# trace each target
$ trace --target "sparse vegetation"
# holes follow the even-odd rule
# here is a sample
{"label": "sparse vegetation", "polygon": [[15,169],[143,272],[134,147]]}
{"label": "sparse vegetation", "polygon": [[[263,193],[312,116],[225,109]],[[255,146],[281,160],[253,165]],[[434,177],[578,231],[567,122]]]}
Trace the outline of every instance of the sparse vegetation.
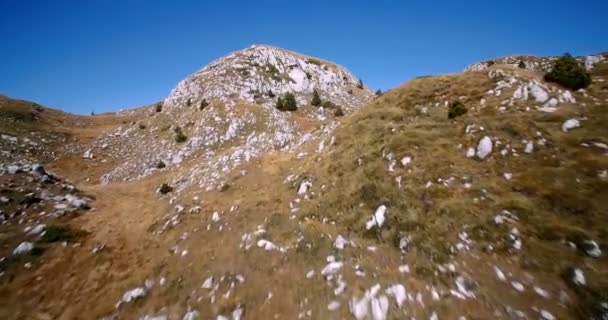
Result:
{"label": "sparse vegetation", "polygon": [[157,169],[161,169],[166,167],[166,164],[161,160],[157,163],[156,167]]}
{"label": "sparse vegetation", "polygon": [[138,125],[139,129],[140,129],[142,130],[146,128],[146,124],[142,122],[141,121]]}
{"label": "sparse vegetation", "polygon": [[376,96],[381,96],[383,94],[381,90],[379,88],[375,93]]}
{"label": "sparse vegetation", "polygon": [[276,108],[281,111],[296,111],[297,109],[297,103],[295,97],[292,93],[286,93],[283,97],[279,97],[276,104]]}
{"label": "sparse vegetation", "polygon": [[159,192],[164,195],[173,191],[175,189],[169,185],[165,183],[163,183],[160,187],[158,191]]}
{"label": "sparse vegetation", "polygon": [[309,58],[307,61],[307,62],[315,65],[320,66],[322,65],[322,62],[320,60],[313,58]]}
{"label": "sparse vegetation", "polygon": [[551,71],[544,76],[545,81],[554,82],[572,90],[576,90],[587,87],[591,82],[591,76],[579,62],[567,52],[556,61]]}
{"label": "sparse vegetation", "polygon": [[359,81],[357,85],[357,88],[362,89],[364,88],[364,85],[362,79],[359,79]]}
{"label": "sparse vegetation", "polygon": [[457,100],[451,103],[448,110],[448,119],[453,119],[457,117],[461,116],[467,113],[469,111],[466,107],[461,101]]}
{"label": "sparse vegetation", "polygon": [[181,128],[182,127],[176,126],[174,129],[175,137],[175,141],[178,143],[182,143],[186,141],[187,141],[188,137],[184,134]]}
{"label": "sparse vegetation", "polygon": [[270,98],[274,98],[275,96],[275,95],[272,90],[268,90],[267,96]]}
{"label": "sparse vegetation", "polygon": [[155,106],[155,111],[158,112],[162,112],[163,107],[163,103],[162,102],[158,102]]}
{"label": "sparse vegetation", "polygon": [[208,106],[209,104],[205,98],[202,98],[204,99],[200,102],[199,106],[199,110],[202,110]]}
{"label": "sparse vegetation", "polygon": [[192,103],[192,102],[191,98],[188,98],[186,103],[187,107],[190,107]]}
{"label": "sparse vegetation", "polygon": [[337,106],[334,112],[334,116],[339,117],[344,116],[344,113],[341,107],[339,106]]}
{"label": "sparse vegetation", "polygon": [[47,243],[57,242],[62,241],[67,241],[71,240],[77,236],[77,232],[66,226],[54,225],[49,225],[45,230],[40,239],[40,242]]}
{"label": "sparse vegetation", "polygon": [[322,103],[322,101],[316,89],[314,90],[313,91],[313,96],[311,101],[311,105],[314,106],[320,106]]}
{"label": "sparse vegetation", "polygon": [[526,65],[524,61],[522,60],[520,60],[518,64],[518,68],[522,69],[526,69]]}

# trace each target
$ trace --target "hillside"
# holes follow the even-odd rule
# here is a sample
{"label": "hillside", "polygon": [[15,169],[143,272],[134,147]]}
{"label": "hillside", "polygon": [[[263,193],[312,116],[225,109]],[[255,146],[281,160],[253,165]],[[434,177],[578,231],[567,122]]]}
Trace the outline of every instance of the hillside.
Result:
{"label": "hillside", "polygon": [[[0,104],[3,163],[0,167],[1,222],[0,229],[0,319],[390,319],[604,319],[608,313],[608,266],[606,261],[608,193],[608,61],[605,54],[580,59],[592,75],[591,86],[574,92],[542,79],[556,59],[529,57],[502,58],[474,65],[461,74],[418,78],[375,98],[369,89],[357,87],[358,79],[334,63],[268,46],[255,46],[223,57],[180,82],[162,103],[113,114],[76,116],[3,97]],[[298,103],[298,111],[279,111],[274,107],[278,96],[292,91]],[[345,116],[337,116],[333,109],[309,105],[315,88],[323,100],[343,106]],[[459,100],[469,112],[448,120],[448,107]]]}

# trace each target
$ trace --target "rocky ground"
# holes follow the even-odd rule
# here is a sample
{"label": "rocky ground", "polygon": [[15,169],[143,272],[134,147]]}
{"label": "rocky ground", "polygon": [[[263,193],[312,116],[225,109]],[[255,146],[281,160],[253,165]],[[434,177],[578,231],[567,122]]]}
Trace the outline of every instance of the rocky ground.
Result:
{"label": "rocky ground", "polygon": [[[419,78],[376,98],[340,66],[263,45],[232,54],[208,66],[181,83],[159,109],[154,105],[118,113],[92,116],[74,116],[9,98],[0,99],[2,164],[0,168],[0,318],[9,319],[491,319],[605,319],[608,315],[607,234],[608,186],[608,62],[597,57],[585,59],[594,81],[587,89],[573,92],[542,80],[542,69],[519,67],[520,60],[533,67],[546,59],[522,57],[485,62],[458,75]],[[291,113],[276,111],[273,98],[249,96],[243,68],[244,61],[278,71],[274,83],[255,77],[263,69],[248,70],[262,92],[282,83],[297,91],[301,109]],[[347,106],[345,117],[336,117],[333,111],[306,104],[314,87],[319,89],[322,98]],[[458,98],[469,112],[453,120],[447,119],[448,105]],[[240,94],[213,96],[221,89],[203,90],[227,82],[223,89]],[[311,79],[297,77],[298,70],[312,73]],[[321,88],[320,78],[338,81]],[[324,75],[323,63],[337,72]],[[220,75],[237,70],[238,78]]]}

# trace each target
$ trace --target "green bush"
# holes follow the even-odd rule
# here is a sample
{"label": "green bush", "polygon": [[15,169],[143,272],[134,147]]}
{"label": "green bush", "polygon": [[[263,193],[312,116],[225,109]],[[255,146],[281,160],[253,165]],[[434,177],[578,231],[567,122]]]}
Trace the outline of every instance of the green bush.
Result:
{"label": "green bush", "polygon": [[339,106],[337,106],[334,112],[334,116],[339,117],[344,116],[344,113],[341,107]]}
{"label": "green bush", "polygon": [[178,143],[182,143],[186,141],[187,141],[188,137],[184,134],[181,128],[181,127],[178,126],[174,128],[174,131],[176,135],[175,137],[175,141]]}
{"label": "green bush", "polygon": [[41,242],[49,243],[63,241],[67,241],[72,239],[77,235],[74,231],[68,227],[64,226],[51,225],[46,228],[40,239]]}
{"label": "green bush", "polygon": [[526,69],[526,65],[524,61],[522,60],[520,60],[518,64],[518,68],[525,69]]}
{"label": "green bush", "polygon": [[173,191],[173,187],[172,187],[165,183],[164,183],[160,186],[159,191],[160,193],[164,195]]}
{"label": "green bush", "polygon": [[157,112],[161,112],[163,108],[163,104],[162,102],[158,102],[155,106],[155,111]]}
{"label": "green bush", "polygon": [[322,103],[322,101],[316,89],[314,90],[313,91],[313,96],[311,101],[311,105],[316,106],[320,106]]}
{"label": "green bush", "polygon": [[552,70],[544,76],[545,81],[557,83],[569,89],[576,90],[587,87],[591,82],[591,76],[586,71],[584,67],[574,58],[570,54],[566,53],[557,60],[554,65]]}
{"label": "green bush", "polygon": [[466,114],[468,110],[462,102],[458,100],[452,102],[448,110],[448,119],[453,119],[459,116]]}
{"label": "green bush", "polygon": [[286,93],[283,97],[283,98],[279,97],[277,101],[276,108],[281,111],[296,111],[297,109],[297,103],[295,97],[292,93]]}

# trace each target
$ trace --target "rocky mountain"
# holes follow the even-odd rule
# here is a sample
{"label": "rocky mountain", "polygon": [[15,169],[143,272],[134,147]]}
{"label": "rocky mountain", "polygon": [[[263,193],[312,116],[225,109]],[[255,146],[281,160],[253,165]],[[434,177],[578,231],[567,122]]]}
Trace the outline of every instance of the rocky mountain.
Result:
{"label": "rocky mountain", "polygon": [[[509,65],[530,71],[541,72],[549,72],[558,57],[539,57],[527,55],[513,55],[484,61],[473,64],[464,69],[467,71],[479,71],[486,70],[494,64],[505,65]],[[591,70],[598,63],[602,62],[605,58],[603,54],[595,54],[597,55],[592,55],[577,57],[577,60],[584,64],[584,65],[587,70]]]}
{"label": "rocky mountain", "polygon": [[[417,78],[376,98],[358,80],[338,65],[273,47],[256,46],[223,57],[181,82],[162,103],[116,113],[91,116],[71,115],[30,102],[1,97],[0,108],[0,319],[376,319],[605,319],[608,313],[608,232],[608,129],[608,54],[577,58],[592,80],[584,89],[573,90],[545,79],[545,72],[555,68],[556,58],[512,56],[474,64],[461,74]],[[275,106],[279,94],[293,92],[299,105],[296,111],[279,111]],[[344,107],[343,117],[332,108],[310,105],[314,88],[324,100]]]}
{"label": "rocky mountain", "polygon": [[358,87],[360,79],[355,78],[348,70],[336,64],[283,49],[265,45],[255,45],[250,48],[234,52],[211,63],[182,81],[177,86],[165,100],[165,104],[169,107],[181,107],[191,104],[199,105],[203,99],[211,100],[216,99],[224,100],[237,98],[252,103],[263,101],[274,100],[274,96],[290,92],[295,94],[300,102],[305,104],[310,101],[310,97],[315,89],[327,100],[351,110],[363,106],[373,98],[373,94],[368,88]]}

